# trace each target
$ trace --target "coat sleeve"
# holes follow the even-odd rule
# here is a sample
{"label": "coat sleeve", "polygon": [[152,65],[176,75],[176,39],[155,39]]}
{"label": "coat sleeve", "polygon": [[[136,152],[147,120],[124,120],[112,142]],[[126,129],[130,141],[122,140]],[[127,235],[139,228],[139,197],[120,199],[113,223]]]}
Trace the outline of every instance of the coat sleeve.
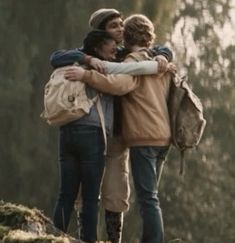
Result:
{"label": "coat sleeve", "polygon": [[140,76],[133,76],[125,74],[107,75],[102,74],[94,70],[86,70],[84,75],[82,79],[85,83],[89,84],[92,87],[104,93],[108,93],[114,95],[120,95],[118,96],[124,95],[132,91],[138,87],[140,82],[139,77]]}
{"label": "coat sleeve", "polygon": [[161,55],[165,56],[168,61],[168,62],[172,62],[173,58],[173,52],[168,48],[169,47],[156,45],[151,49],[153,56]]}
{"label": "coat sleeve", "polygon": [[77,48],[78,49],[68,50],[58,50],[52,53],[50,57],[50,63],[54,68],[63,67],[61,66],[71,65],[76,62],[83,64],[85,60],[86,56],[81,50]]}
{"label": "coat sleeve", "polygon": [[147,60],[149,61],[132,62],[134,61],[128,62],[124,62],[120,63],[114,62],[110,62],[104,61],[106,72],[106,74],[118,74],[123,73],[121,74],[140,75],[144,75],[157,74],[158,72],[158,63],[157,61],[153,61]]}

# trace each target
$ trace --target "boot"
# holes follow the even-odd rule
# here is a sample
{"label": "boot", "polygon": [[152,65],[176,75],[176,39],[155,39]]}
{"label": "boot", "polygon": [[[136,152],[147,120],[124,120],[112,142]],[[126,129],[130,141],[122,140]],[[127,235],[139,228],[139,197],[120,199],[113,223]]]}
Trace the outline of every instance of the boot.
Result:
{"label": "boot", "polygon": [[121,243],[122,234],[123,224],[123,213],[121,212],[114,212],[106,210],[105,211],[105,215],[106,229],[108,237],[108,241],[109,241],[112,243]]}

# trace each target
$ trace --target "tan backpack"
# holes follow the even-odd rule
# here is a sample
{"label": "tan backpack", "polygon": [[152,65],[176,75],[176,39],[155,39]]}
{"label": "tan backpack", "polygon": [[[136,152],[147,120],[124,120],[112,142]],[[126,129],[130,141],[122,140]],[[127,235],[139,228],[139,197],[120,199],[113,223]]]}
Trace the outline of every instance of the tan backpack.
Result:
{"label": "tan backpack", "polygon": [[97,94],[93,99],[89,98],[86,93],[86,85],[82,82],[78,81],[74,82],[65,79],[64,75],[66,71],[70,66],[65,67],[57,68],[51,75],[49,80],[45,86],[44,91],[44,111],[41,113],[40,117],[44,119],[49,125],[56,126],[61,126],[78,119],[89,113],[92,106],[95,104],[99,115],[101,125],[103,132],[105,145],[105,149],[104,154],[106,154],[107,146],[107,140],[104,115],[101,104],[100,99],[101,94]]}
{"label": "tan backpack", "polygon": [[[61,126],[78,119],[89,113],[92,106],[96,105],[100,120],[104,136],[105,142],[105,146],[107,143],[106,133],[105,126],[105,121],[100,100],[100,94],[98,94],[92,99],[86,96],[86,85],[82,82],[78,81],[74,82],[67,80],[64,77],[65,72],[70,66],[65,67],[57,68],[51,75],[49,80],[44,89],[44,110],[40,116],[45,119],[48,124],[54,126]],[[106,154],[106,147],[105,152]]]}
{"label": "tan backpack", "polygon": [[193,148],[197,146],[200,141],[206,125],[206,121],[203,116],[203,109],[202,104],[200,100],[193,92],[184,78],[180,78],[177,74],[176,76],[172,77],[170,89],[169,93],[168,106],[171,127],[172,139],[172,143],[181,153],[181,164],[180,173],[183,174],[184,157],[184,153],[186,149]]}
{"label": "tan backpack", "polygon": [[67,123],[78,119],[89,113],[91,108],[96,102],[98,99],[98,95],[91,99],[87,97],[85,88],[85,84],[79,81],[75,82],[68,81],[64,78],[64,74],[68,67],[68,66],[57,69],[52,73],[48,82],[45,86],[44,91],[44,110],[40,117],[45,119],[49,125],[59,126],[67,124]]}

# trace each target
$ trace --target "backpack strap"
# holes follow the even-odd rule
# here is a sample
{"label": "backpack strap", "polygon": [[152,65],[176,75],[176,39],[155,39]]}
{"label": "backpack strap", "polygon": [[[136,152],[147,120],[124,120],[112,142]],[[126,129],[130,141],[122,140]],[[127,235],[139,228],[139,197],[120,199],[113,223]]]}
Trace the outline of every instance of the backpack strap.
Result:
{"label": "backpack strap", "polygon": [[185,151],[183,148],[180,152],[180,158],[181,156],[180,161],[180,171],[179,172],[180,176],[183,176],[184,174],[185,161],[184,157],[185,153]]}
{"label": "backpack strap", "polygon": [[105,146],[104,153],[105,156],[107,153],[107,138],[105,124],[105,120],[104,115],[101,104],[100,95],[101,94],[98,94],[98,98],[96,104],[97,109],[100,120],[103,133]]}
{"label": "backpack strap", "polygon": [[164,166],[166,162],[166,159],[164,159],[161,163],[158,169],[159,173],[158,171],[157,185],[157,190],[159,190],[160,183],[163,171]]}

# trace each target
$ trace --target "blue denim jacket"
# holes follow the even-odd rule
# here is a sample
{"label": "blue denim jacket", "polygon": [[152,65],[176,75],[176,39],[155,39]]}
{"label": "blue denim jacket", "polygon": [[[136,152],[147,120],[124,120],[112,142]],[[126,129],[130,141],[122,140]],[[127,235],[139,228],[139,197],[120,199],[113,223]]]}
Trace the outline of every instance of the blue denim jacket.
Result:
{"label": "blue denim jacket", "polygon": [[74,48],[76,49],[68,50],[58,50],[52,53],[50,57],[50,63],[52,66],[52,67],[56,68],[60,67],[74,64],[76,62],[83,64],[83,61],[85,54],[83,53],[81,48]]}
{"label": "blue denim jacket", "polygon": [[[56,68],[68,65],[71,65],[76,62],[83,64],[83,62],[85,55],[82,51],[82,48],[74,48],[76,49],[68,50],[58,50],[52,53],[50,57],[50,62],[53,67]],[[155,45],[151,50],[153,54],[153,56],[160,55],[164,55],[170,63],[171,60],[172,62],[173,56],[172,51],[168,48],[164,46]],[[117,56],[122,56],[122,53],[126,54],[125,53],[125,49],[121,47],[119,47],[117,51]]]}

